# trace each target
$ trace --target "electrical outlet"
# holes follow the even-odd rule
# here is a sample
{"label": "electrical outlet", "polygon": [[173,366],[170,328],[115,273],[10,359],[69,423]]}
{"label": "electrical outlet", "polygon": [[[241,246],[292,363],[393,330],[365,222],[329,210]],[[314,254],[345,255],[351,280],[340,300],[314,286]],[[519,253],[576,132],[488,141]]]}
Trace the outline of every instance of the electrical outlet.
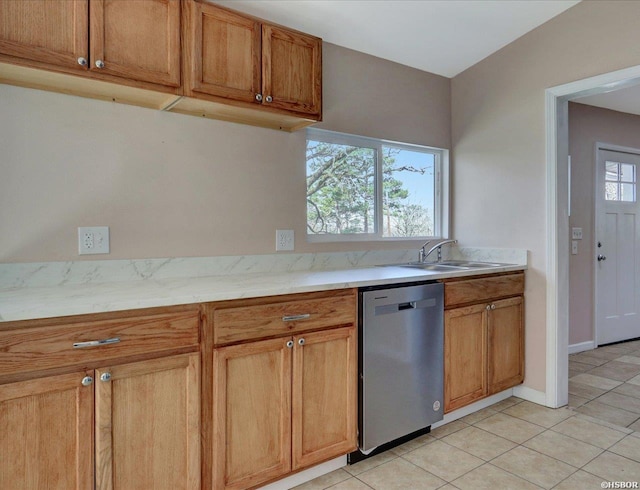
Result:
{"label": "electrical outlet", "polygon": [[577,227],[573,227],[572,230],[572,239],[575,240],[580,240],[584,237],[583,236],[582,228]]}
{"label": "electrical outlet", "polygon": [[294,230],[276,230],[276,251],[294,251]]}
{"label": "electrical outlet", "polygon": [[109,227],[106,227],[78,227],[78,252],[80,255],[89,254],[106,254],[110,253],[109,238]]}

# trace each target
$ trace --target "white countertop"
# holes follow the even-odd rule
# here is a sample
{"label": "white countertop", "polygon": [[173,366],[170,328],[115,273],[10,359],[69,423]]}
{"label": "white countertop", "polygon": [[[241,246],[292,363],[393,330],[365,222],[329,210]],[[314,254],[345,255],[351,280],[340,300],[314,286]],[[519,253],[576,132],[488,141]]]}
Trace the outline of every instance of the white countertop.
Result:
{"label": "white countertop", "polygon": [[195,277],[169,278],[146,278],[122,281],[76,283],[42,287],[26,286],[0,289],[0,322],[63,316],[205,302],[325,290],[401,283],[522,270],[526,270],[526,265],[515,265],[467,270],[459,270],[443,273],[396,266],[355,267],[330,270],[318,270],[225,274]]}

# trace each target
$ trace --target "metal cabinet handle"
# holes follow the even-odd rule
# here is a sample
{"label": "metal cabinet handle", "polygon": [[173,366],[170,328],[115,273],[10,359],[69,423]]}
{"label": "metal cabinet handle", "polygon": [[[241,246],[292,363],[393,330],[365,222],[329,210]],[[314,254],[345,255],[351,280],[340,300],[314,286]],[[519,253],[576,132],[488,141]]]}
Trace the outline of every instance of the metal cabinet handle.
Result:
{"label": "metal cabinet handle", "polygon": [[301,314],[297,315],[283,316],[282,319],[283,322],[288,322],[309,319],[311,315],[309,314]]}
{"label": "metal cabinet handle", "polygon": [[79,57],[77,60],[78,64],[82,66],[87,66],[88,62],[87,62],[86,58],[82,57]]}
{"label": "metal cabinet handle", "polygon": [[88,386],[92,384],[93,382],[93,378],[90,376],[86,376],[82,379],[81,384],[84,386]]}
{"label": "metal cabinet handle", "polygon": [[264,99],[263,98],[262,94],[259,93],[255,95],[255,100],[259,102],[260,102]]}
{"label": "metal cabinet handle", "polygon": [[305,344],[305,340],[304,338],[300,338],[298,341],[298,344],[301,346]]}
{"label": "metal cabinet handle", "polygon": [[100,379],[103,382],[109,382],[111,379],[111,374],[107,372],[101,374]]}
{"label": "metal cabinet handle", "polygon": [[269,95],[265,97],[267,98],[265,99],[267,103],[271,103],[273,100],[272,96]]}
{"label": "metal cabinet handle", "polygon": [[491,304],[491,310],[495,310],[496,309],[496,305],[495,304]]}
{"label": "metal cabinet handle", "polygon": [[72,348],[82,348],[95,347],[104,345],[115,344],[120,342],[120,338],[116,337],[117,338],[112,338],[100,340],[91,341],[74,343]]}
{"label": "metal cabinet handle", "polygon": [[484,309],[489,310],[491,309],[491,305],[486,305],[486,308]]}
{"label": "metal cabinet handle", "polygon": [[97,60],[95,63],[95,66],[100,69],[103,69],[105,67],[105,63],[101,60]]}
{"label": "metal cabinet handle", "polygon": [[606,260],[606,256],[599,254],[598,253],[597,260],[598,262]]}
{"label": "metal cabinet handle", "polygon": [[293,340],[288,340],[290,341],[287,341],[286,345],[288,348],[292,348],[294,345],[294,344]]}

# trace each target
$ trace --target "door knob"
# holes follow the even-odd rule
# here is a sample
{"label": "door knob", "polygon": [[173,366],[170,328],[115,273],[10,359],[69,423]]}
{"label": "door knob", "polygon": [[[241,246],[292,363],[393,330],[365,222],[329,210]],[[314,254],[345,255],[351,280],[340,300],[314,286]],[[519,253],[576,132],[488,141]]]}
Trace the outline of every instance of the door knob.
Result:
{"label": "door knob", "polygon": [[604,256],[600,254],[598,254],[597,259],[598,262],[606,260],[606,256]]}

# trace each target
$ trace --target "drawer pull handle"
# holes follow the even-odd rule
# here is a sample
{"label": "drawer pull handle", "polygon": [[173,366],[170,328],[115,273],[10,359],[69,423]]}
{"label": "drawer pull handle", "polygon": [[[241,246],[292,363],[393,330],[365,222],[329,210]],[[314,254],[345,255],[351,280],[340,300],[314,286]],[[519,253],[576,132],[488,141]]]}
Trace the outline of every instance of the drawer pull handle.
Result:
{"label": "drawer pull handle", "polygon": [[301,315],[297,315],[283,316],[282,319],[283,322],[288,322],[309,319],[311,315],[309,314],[299,314]]}
{"label": "drawer pull handle", "polygon": [[74,343],[72,348],[82,348],[95,347],[104,345],[115,344],[120,342],[120,338],[116,337],[117,338],[112,338],[100,340],[91,341]]}

